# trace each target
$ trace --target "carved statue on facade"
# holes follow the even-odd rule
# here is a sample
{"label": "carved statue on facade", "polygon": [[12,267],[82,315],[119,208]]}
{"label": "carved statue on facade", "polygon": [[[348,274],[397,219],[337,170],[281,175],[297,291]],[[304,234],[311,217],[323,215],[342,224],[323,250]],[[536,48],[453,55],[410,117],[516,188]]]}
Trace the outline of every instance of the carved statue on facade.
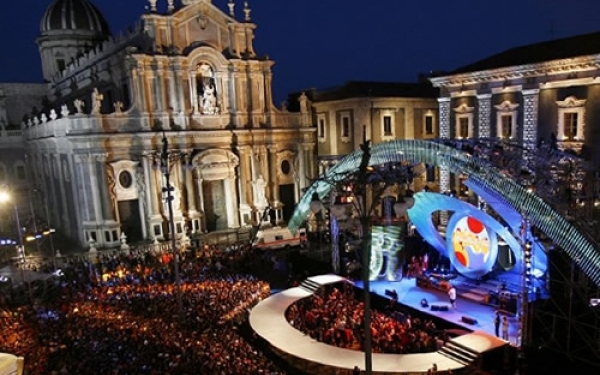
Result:
{"label": "carved statue on facade", "polygon": [[92,108],[91,113],[94,114],[100,114],[101,104],[102,106],[102,101],[104,98],[103,94],[101,94],[97,88],[94,88],[93,92],[92,93]]}
{"label": "carved statue on facade", "polygon": [[212,67],[206,63],[202,63],[197,66],[197,82],[198,106],[202,114],[213,115],[218,114],[219,111],[216,88],[213,71]]}
{"label": "carved statue on facade", "polygon": [[111,205],[111,211],[113,215],[113,219],[116,219],[117,215],[117,199],[116,182],[116,178],[114,169],[111,165],[107,165],[106,171],[107,175],[108,188],[109,198]]}
{"label": "carved statue on facade", "polygon": [[208,83],[210,84],[205,85],[203,90],[202,103],[202,112],[205,114],[217,114],[217,100],[215,92],[215,88],[213,83]]}
{"label": "carved statue on facade", "polygon": [[117,114],[121,114],[124,106],[122,101],[117,101],[112,105],[114,105],[115,113]]}
{"label": "carved statue on facade", "polygon": [[69,116],[69,110],[67,105],[65,104],[64,103],[61,107],[61,116],[64,118]]}
{"label": "carved statue on facade", "polygon": [[253,182],[254,186],[255,196],[255,206],[262,207],[268,206],[268,202],[266,198],[266,182],[261,174],[258,178],[257,180]]}
{"label": "carved statue on facade", "polygon": [[83,114],[83,108],[85,107],[85,103],[81,100],[80,99],[76,99],[73,103],[76,110],[76,114]]}

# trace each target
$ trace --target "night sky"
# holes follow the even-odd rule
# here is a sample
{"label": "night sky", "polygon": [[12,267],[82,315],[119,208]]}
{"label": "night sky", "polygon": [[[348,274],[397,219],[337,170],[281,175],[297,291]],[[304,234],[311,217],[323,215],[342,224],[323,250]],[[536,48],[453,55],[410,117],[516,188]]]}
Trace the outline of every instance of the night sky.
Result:
{"label": "night sky", "polygon": [[[276,62],[274,69],[274,89],[276,105],[291,92],[313,87],[325,88],[341,84],[349,80],[397,81],[415,81],[419,73],[435,70],[451,70],[512,47],[555,38],[600,31],[600,1],[596,0],[422,0],[418,1],[398,0],[249,0],[253,21],[258,25],[255,46],[257,53],[267,55]],[[40,61],[35,40],[39,32],[39,21],[51,0],[3,0],[0,14],[0,82],[39,82],[41,78]],[[114,34],[135,23],[148,4],[147,0],[91,0],[105,15]],[[226,9],[227,0],[212,0],[220,9]],[[237,0],[238,19],[242,18],[242,0]]]}

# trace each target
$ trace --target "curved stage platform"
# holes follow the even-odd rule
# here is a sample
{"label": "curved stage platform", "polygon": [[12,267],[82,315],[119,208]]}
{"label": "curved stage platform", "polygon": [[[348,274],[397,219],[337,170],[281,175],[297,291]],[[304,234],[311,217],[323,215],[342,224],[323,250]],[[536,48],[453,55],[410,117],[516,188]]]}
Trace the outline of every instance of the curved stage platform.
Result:
{"label": "curved stage platform", "polygon": [[[312,295],[315,287],[344,281],[344,278],[334,275],[322,275],[309,278],[303,285],[285,290],[262,301],[252,309],[249,319],[252,329],[265,340],[282,356],[310,374],[350,374],[355,365],[364,368],[364,352],[341,348],[319,342],[306,335],[289,324],[285,317],[285,310],[296,301]],[[373,373],[381,375],[410,374],[426,374],[435,362],[440,371],[458,370],[474,363],[486,352],[508,346],[508,343],[484,332],[478,331],[463,335],[451,340],[439,352],[400,355],[373,353]]]}

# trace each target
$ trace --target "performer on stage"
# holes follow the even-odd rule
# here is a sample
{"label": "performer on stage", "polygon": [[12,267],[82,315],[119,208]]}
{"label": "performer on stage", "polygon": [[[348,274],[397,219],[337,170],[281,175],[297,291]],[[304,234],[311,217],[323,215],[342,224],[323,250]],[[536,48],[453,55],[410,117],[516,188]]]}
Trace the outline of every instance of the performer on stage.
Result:
{"label": "performer on stage", "polygon": [[456,290],[453,285],[449,285],[447,292],[452,308],[456,309]]}
{"label": "performer on stage", "polygon": [[500,323],[501,321],[500,316],[498,311],[496,309],[495,313],[494,320],[495,336],[500,337],[499,333]]}

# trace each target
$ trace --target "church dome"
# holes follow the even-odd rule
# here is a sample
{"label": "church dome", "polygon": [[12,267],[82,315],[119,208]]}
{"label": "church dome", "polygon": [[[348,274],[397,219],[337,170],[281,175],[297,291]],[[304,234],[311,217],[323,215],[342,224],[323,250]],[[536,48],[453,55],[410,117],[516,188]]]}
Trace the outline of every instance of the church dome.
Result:
{"label": "church dome", "polygon": [[110,34],[108,24],[100,11],[97,7],[87,0],[56,0],[49,5],[41,20],[40,27],[41,34],[46,34],[50,32],[57,32],[64,31],[82,33],[99,37],[108,37]]}

